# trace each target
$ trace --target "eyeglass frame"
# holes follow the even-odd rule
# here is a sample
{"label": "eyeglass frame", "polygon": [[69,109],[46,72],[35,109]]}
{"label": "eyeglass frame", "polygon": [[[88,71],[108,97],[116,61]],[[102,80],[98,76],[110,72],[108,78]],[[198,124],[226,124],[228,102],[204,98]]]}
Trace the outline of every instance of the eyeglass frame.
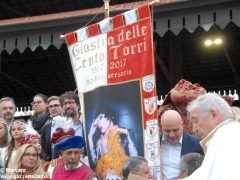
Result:
{"label": "eyeglass frame", "polygon": [[32,107],[33,106],[37,104],[40,104],[44,101],[40,100],[39,101],[33,102],[31,102]]}
{"label": "eyeglass frame", "polygon": [[60,104],[56,104],[48,106],[49,109],[56,108],[60,107]]}

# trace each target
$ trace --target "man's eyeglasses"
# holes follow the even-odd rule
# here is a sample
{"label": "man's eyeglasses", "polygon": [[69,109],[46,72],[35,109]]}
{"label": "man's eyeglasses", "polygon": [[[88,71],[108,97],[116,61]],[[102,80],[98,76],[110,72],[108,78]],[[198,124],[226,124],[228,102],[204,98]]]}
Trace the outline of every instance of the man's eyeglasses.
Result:
{"label": "man's eyeglasses", "polygon": [[32,153],[24,153],[23,156],[28,157],[32,157],[30,156],[34,157],[38,157],[38,154],[36,153],[30,154]]}
{"label": "man's eyeglasses", "polygon": [[32,102],[31,105],[33,106],[37,104],[40,104],[44,101],[34,101],[36,102]]}
{"label": "man's eyeglasses", "polygon": [[61,107],[60,106],[59,104],[55,104],[53,105],[48,106],[49,108],[49,109]]}

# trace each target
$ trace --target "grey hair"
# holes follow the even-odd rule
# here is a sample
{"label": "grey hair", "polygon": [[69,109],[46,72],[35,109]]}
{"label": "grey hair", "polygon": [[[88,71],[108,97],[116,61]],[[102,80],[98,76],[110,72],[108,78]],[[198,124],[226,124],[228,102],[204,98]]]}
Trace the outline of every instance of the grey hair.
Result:
{"label": "grey hair", "polygon": [[196,99],[189,103],[186,109],[187,109],[188,115],[188,117],[193,108],[197,107],[201,109],[203,112],[208,113],[211,109],[215,109],[216,110],[222,115],[227,118],[232,119],[234,119],[234,115],[232,110],[230,106],[228,104],[222,97],[215,93],[206,93],[208,94],[201,95],[196,98]]}
{"label": "grey hair", "polygon": [[16,105],[13,98],[9,97],[2,97],[0,100],[0,105],[2,102],[9,101],[14,105],[15,111],[16,109]]}
{"label": "grey hair", "polygon": [[148,163],[148,162],[144,157],[138,156],[131,156],[133,157],[129,157],[129,159],[125,161],[122,171],[123,176],[123,180],[127,180],[128,177],[131,172],[138,172],[140,169],[140,165],[144,162]]}
{"label": "grey hair", "polygon": [[187,154],[186,154],[181,157],[180,166],[180,170],[181,172],[185,170],[189,171],[188,172],[188,175],[191,175],[194,171],[200,167],[203,161],[204,157],[204,156],[198,153],[189,153]]}

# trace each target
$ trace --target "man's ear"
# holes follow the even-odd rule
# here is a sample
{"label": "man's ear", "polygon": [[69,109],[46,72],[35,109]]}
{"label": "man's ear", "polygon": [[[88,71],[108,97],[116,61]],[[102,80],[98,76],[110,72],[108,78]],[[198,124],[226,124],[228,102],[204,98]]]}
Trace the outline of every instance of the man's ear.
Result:
{"label": "man's ear", "polygon": [[219,124],[219,112],[218,111],[214,109],[210,109],[210,113],[212,117],[212,119],[214,123],[215,124]]}
{"label": "man's ear", "polygon": [[190,174],[188,174],[188,170],[186,169],[182,171],[184,172],[183,173],[184,177],[186,177]]}
{"label": "man's ear", "polygon": [[63,151],[61,150],[57,150],[59,149],[56,150],[59,155],[62,155]]}
{"label": "man's ear", "polygon": [[185,169],[181,171],[179,177],[177,177],[181,179],[187,177],[188,175],[188,171],[189,170]]}

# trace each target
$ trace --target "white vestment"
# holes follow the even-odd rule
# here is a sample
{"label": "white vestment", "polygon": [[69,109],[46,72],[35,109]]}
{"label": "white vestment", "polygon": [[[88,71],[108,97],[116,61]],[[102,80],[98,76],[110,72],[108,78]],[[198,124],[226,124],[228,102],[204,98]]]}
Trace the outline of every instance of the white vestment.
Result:
{"label": "white vestment", "polygon": [[240,180],[240,123],[232,120],[226,120],[219,125],[205,138],[201,142],[205,155],[204,160],[200,168],[197,169],[193,174],[183,180]]}

